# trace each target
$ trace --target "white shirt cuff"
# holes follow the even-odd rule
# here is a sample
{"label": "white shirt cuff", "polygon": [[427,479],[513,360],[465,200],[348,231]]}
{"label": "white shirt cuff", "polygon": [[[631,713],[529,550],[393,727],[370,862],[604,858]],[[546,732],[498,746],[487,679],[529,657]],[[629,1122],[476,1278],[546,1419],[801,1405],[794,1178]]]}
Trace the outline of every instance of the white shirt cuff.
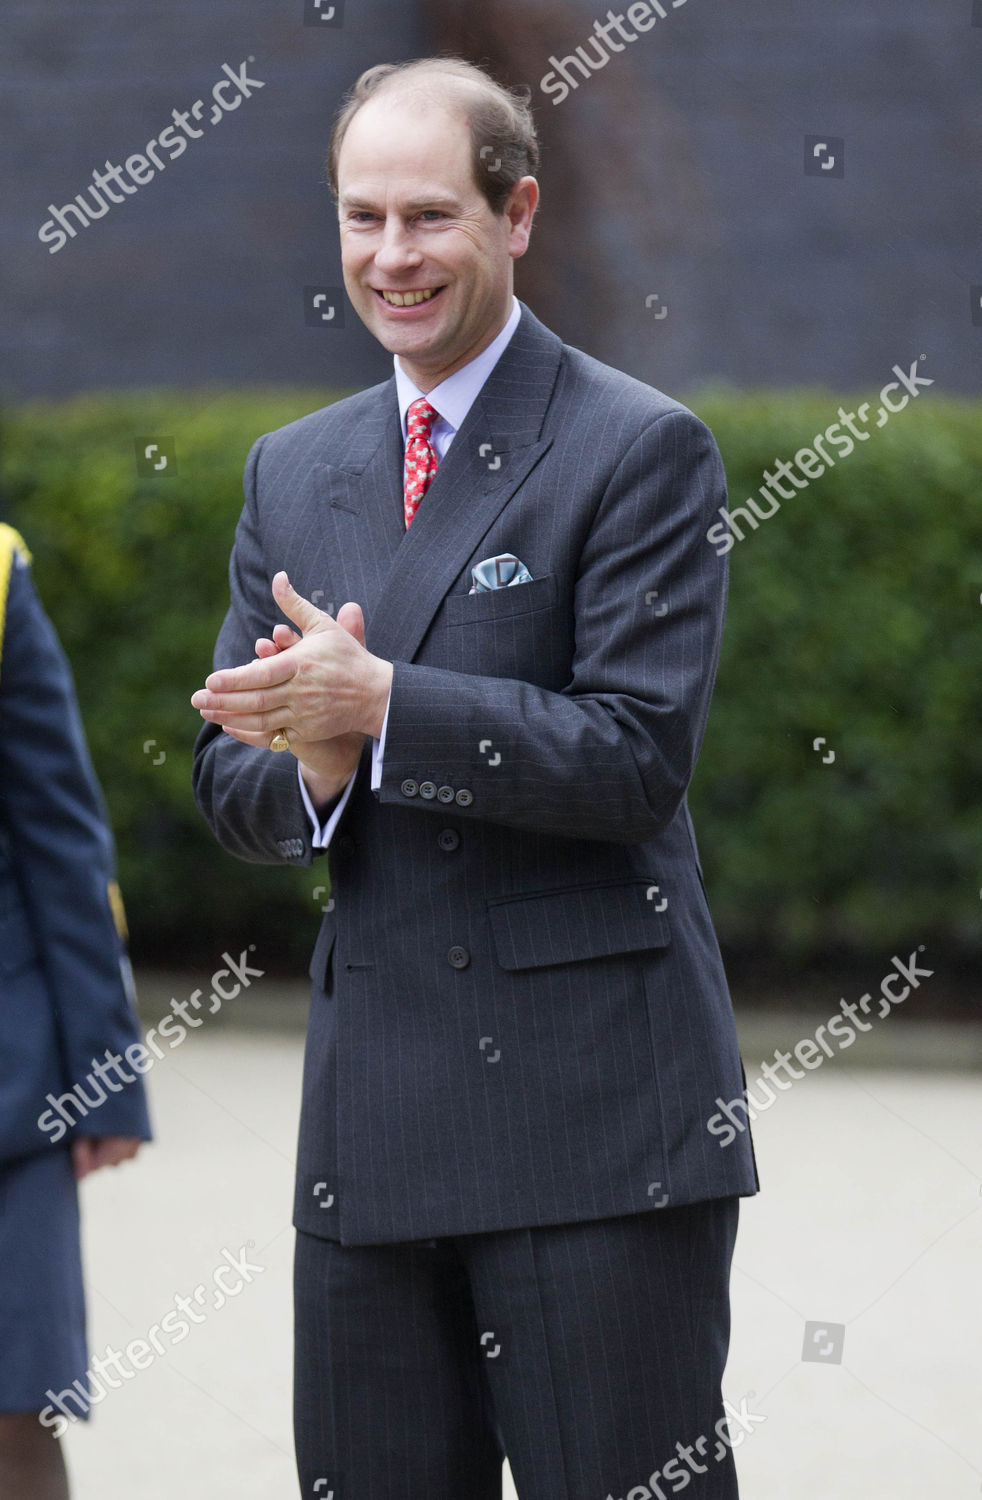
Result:
{"label": "white shirt cuff", "polygon": [[326,824],[322,826],[315,811],[303,776],[301,762],[297,762],[298,775],[303,802],[309,817],[312,829],[312,844],[314,848],[327,848],[334,831],[346,805],[356,778],[357,770],[348,782],[340,801],[330,816]]}
{"label": "white shirt cuff", "polygon": [[[303,776],[301,764],[298,760],[297,767],[302,799],[312,827],[312,844],[314,848],[327,848],[350,795],[358,771],[351,777],[338,804],[325,825],[321,825],[314,808]],[[379,738],[373,738],[371,788],[375,791],[381,784],[382,762],[391,696],[391,688]]]}
{"label": "white shirt cuff", "polygon": [[373,739],[371,789],[375,790],[381,785],[382,769],[382,764],[389,712],[391,701],[391,687],[379,739]]}

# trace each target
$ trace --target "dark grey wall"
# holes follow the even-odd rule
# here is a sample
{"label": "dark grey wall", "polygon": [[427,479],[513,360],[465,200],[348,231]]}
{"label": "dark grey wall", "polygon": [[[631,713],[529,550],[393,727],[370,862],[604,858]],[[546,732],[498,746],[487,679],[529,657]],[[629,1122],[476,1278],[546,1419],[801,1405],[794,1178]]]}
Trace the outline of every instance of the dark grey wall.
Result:
{"label": "dark grey wall", "polygon": [[[671,307],[655,331],[625,319],[617,325],[627,364],[648,369],[655,344],[659,369],[682,381],[718,376],[742,385],[799,382],[850,386],[885,379],[893,362],[928,355],[928,370],[946,389],[977,392],[982,384],[982,327],[972,325],[969,287],[982,281],[982,197],[978,188],[982,150],[982,29],[971,27],[972,0],[691,0],[664,24],[659,50],[656,30],[631,49],[658,104],[658,130],[646,129],[645,151],[651,164],[649,219],[659,252],[645,263],[636,256],[631,269],[636,280],[647,276]],[[804,175],[804,136],[827,134],[845,139],[844,178]]]}
{"label": "dark grey wall", "polygon": [[[924,355],[940,390],[980,390],[982,330],[970,316],[970,286],[981,282],[982,29],[978,0],[688,0],[619,54],[558,106],[538,87],[551,58],[585,42],[606,3],[504,0],[480,7],[441,0],[425,9],[395,0],[347,0],[342,25],[304,25],[304,0],[118,0],[8,0],[2,244],[12,296],[2,339],[2,392],[7,398],[93,387],[233,381],[362,384],[382,377],[391,366],[349,311],[345,330],[306,327],[303,287],[341,284],[336,232],[321,160],[339,94],[363,67],[468,39],[475,56],[506,57],[511,81],[533,84],[544,146],[543,209],[517,288],[562,337],[671,391],[716,377],[739,383],[881,384],[893,363]],[[52,202],[60,206],[88,187],[93,168],[126,159],[198,98],[207,100],[223,65],[252,56],[248,71],[266,86],[196,140],[159,175],[52,255],[36,236]],[[804,175],[804,135],[845,137],[845,177]]]}

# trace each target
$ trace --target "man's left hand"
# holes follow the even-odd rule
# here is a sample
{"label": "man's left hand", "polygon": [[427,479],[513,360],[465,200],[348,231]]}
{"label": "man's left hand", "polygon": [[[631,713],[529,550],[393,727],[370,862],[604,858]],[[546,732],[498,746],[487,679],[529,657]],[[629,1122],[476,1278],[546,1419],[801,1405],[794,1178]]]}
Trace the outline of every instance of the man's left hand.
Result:
{"label": "man's left hand", "polygon": [[273,578],[272,591],[277,605],[302,633],[302,639],[285,650],[243,666],[212,673],[190,699],[205,720],[218,724],[242,743],[265,748],[280,729],[291,739],[314,743],[357,731],[376,737],[380,734],[392,679],[392,665],[371,653],[333,618],[299,595],[281,570]]}

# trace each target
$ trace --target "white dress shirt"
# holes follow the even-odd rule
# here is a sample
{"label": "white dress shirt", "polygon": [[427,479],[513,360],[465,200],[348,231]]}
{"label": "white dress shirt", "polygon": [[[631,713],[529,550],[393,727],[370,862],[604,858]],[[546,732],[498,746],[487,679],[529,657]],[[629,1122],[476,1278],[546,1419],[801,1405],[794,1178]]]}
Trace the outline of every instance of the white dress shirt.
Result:
{"label": "white dress shirt", "polygon": [[[428,392],[424,397],[438,413],[431,432],[431,441],[440,463],[478,394],[510,341],[520,320],[521,307],[514,295],[512,310],[506,325],[484,351]],[[318,820],[298,761],[298,773],[303,801],[313,828],[313,848],[327,848],[356,780],[357,770],[348,782],[340,801],[323,827]],[[394,355],[394,367],[404,447],[407,439],[407,412],[412,403],[424,396],[400,365],[399,356]],[[380,734],[373,740],[371,789],[376,789],[380,784],[389,706],[388,702]]]}

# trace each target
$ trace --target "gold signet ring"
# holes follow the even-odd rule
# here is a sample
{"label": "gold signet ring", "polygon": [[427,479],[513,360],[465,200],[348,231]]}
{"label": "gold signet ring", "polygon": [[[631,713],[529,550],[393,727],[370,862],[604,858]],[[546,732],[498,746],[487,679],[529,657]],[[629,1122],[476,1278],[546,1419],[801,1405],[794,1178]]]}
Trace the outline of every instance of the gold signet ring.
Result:
{"label": "gold signet ring", "polygon": [[289,750],[289,742],[285,730],[282,729],[278,731],[270,742],[269,749],[274,752],[281,752]]}

